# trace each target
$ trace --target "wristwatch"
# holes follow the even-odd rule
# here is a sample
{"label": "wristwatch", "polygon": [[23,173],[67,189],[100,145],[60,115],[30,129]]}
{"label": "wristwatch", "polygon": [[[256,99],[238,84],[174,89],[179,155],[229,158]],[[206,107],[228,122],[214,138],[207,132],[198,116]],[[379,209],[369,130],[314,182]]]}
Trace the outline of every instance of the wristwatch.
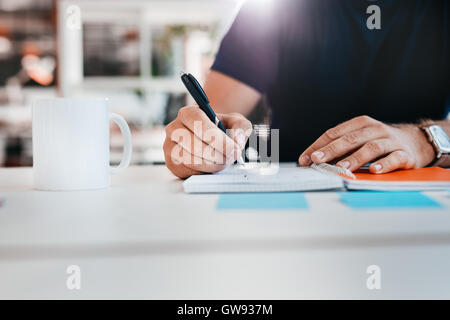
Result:
{"label": "wristwatch", "polygon": [[430,165],[435,166],[444,166],[442,167],[450,166],[450,139],[446,132],[438,125],[424,125],[420,127],[425,133],[430,143],[433,147],[435,151],[436,155],[435,161]]}

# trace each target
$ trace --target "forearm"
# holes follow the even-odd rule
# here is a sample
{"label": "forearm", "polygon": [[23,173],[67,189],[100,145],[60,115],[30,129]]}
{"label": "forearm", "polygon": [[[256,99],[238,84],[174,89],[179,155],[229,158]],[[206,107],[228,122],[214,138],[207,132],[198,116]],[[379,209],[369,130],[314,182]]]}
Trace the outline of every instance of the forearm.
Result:
{"label": "forearm", "polygon": [[248,116],[261,98],[261,94],[257,91],[249,86],[239,81],[221,73],[211,70],[206,79],[204,87],[206,94],[207,94],[212,106],[217,113],[239,113],[245,116]]}

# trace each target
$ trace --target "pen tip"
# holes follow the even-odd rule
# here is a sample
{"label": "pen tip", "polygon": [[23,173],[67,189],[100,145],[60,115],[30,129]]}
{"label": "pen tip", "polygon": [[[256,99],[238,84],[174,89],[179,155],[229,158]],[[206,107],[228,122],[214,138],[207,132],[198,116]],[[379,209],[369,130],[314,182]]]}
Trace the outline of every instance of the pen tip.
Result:
{"label": "pen tip", "polygon": [[183,71],[184,70],[180,71],[180,76],[182,76],[186,73]]}

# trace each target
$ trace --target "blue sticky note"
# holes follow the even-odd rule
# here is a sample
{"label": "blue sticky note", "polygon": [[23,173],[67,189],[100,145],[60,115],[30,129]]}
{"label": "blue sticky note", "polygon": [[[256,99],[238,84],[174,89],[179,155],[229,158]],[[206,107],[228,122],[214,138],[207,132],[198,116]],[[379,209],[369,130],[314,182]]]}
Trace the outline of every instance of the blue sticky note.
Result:
{"label": "blue sticky note", "polygon": [[395,191],[391,192],[385,191],[351,191],[345,192],[338,193],[342,202],[355,209],[400,209],[423,208],[442,208],[441,204],[419,191],[401,191],[397,192]]}
{"label": "blue sticky note", "polygon": [[288,210],[301,209],[308,209],[308,204],[303,193],[231,193],[227,194],[220,194],[217,209],[225,210],[230,209],[252,209],[265,210],[284,209]]}

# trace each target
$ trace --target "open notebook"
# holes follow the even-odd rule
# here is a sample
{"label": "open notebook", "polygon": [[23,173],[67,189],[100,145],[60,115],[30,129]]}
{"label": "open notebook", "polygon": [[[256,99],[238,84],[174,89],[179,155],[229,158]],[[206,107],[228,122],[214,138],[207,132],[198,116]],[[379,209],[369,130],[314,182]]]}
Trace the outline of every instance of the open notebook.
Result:
{"label": "open notebook", "polygon": [[185,193],[218,193],[241,192],[283,192],[325,190],[344,188],[359,190],[434,190],[450,188],[450,170],[439,168],[428,168],[396,171],[388,174],[376,175],[363,171],[355,173],[354,177],[336,173],[336,167],[329,166],[315,167],[298,167],[294,164],[282,165],[278,168],[273,167],[247,166],[234,166],[215,174],[193,176],[184,181],[183,185]]}

